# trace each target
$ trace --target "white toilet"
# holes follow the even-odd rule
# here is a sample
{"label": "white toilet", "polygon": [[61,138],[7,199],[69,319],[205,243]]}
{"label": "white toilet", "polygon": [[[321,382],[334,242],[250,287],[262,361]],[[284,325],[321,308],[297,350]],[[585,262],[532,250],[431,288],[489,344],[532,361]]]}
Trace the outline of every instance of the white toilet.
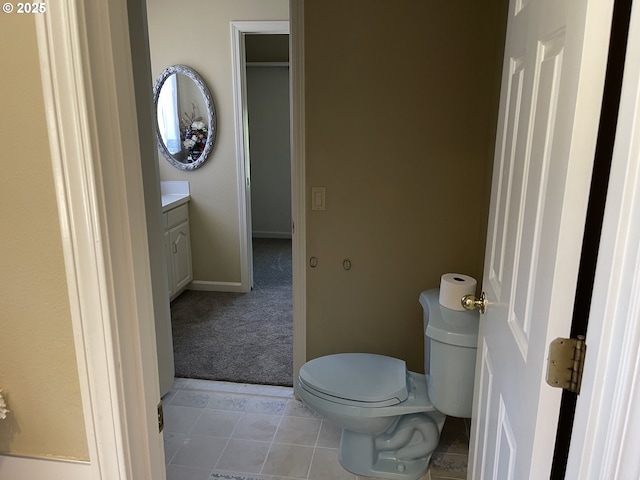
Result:
{"label": "white toilet", "polygon": [[476,311],[454,311],[439,305],[439,288],[421,292],[420,300],[424,313],[425,343],[425,374],[407,371],[405,361],[376,354],[352,353],[329,355],[311,360],[301,367],[297,383],[297,393],[305,404],[320,415],[342,427],[339,460],[343,467],[354,474],[385,479],[416,480],[426,473],[432,453],[436,447],[447,415],[466,418],[471,416],[479,315]]}

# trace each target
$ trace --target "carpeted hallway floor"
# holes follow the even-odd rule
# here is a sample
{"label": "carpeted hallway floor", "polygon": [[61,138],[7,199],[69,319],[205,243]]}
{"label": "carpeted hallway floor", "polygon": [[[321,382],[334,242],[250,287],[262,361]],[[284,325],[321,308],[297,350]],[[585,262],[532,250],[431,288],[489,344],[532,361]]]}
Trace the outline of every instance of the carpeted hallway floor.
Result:
{"label": "carpeted hallway floor", "polygon": [[253,238],[254,266],[254,289],[248,293],[186,291],[172,302],[171,309],[176,377],[191,378],[271,385],[292,386],[293,368],[292,272],[291,265],[291,240],[279,239],[259,239]]}

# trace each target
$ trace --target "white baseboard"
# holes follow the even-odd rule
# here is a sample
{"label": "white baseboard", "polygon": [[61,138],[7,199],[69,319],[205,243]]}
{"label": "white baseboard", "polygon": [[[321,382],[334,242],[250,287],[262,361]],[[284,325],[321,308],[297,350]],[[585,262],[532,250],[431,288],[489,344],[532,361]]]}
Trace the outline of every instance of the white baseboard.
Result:
{"label": "white baseboard", "polygon": [[243,287],[242,283],[238,282],[227,282],[205,281],[192,281],[187,288],[188,290],[203,291],[235,292],[240,293],[250,291]]}
{"label": "white baseboard", "polygon": [[252,230],[252,238],[264,238],[287,239],[293,238],[291,232],[280,232],[262,231],[258,231]]}
{"label": "white baseboard", "polygon": [[92,478],[91,469],[91,464],[88,462],[68,461],[53,459],[43,459],[22,457],[6,456],[0,455],[0,480],[14,480],[18,479],[41,480],[63,479],[68,480],[88,480]]}

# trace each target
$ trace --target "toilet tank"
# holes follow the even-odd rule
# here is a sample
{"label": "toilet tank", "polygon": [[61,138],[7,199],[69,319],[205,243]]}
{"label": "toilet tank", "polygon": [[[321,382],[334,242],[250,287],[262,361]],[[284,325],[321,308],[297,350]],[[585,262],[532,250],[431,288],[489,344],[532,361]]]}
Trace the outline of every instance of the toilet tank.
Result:
{"label": "toilet tank", "polygon": [[427,380],[429,397],[435,407],[441,412],[450,416],[467,418],[471,417],[477,347],[479,316],[478,311],[455,311],[439,305],[439,288],[421,292],[420,300],[423,310],[425,341],[425,373]]}

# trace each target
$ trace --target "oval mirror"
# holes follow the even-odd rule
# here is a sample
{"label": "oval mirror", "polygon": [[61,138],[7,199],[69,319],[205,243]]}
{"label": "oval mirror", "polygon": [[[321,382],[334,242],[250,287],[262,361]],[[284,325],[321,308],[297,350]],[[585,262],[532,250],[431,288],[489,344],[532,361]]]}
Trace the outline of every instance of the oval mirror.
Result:
{"label": "oval mirror", "polygon": [[214,105],[210,92],[201,77],[191,68],[179,64],[166,68],[156,81],[153,90],[154,104],[157,121],[157,144],[162,155],[175,167],[182,170],[193,170],[202,166],[211,152],[216,136],[217,119]]}

